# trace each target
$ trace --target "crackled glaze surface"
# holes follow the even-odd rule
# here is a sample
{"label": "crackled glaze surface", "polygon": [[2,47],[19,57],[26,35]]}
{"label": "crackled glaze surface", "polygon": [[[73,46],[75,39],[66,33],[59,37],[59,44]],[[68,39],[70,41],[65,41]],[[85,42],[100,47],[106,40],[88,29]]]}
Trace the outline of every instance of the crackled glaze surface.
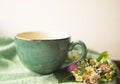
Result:
{"label": "crackled glaze surface", "polygon": [[67,53],[69,45],[69,38],[63,40],[49,41],[28,41],[24,40],[16,39],[16,44],[20,46],[17,46],[17,50],[20,58],[23,63],[30,69],[36,72],[45,74],[53,72],[55,70],[62,65],[67,56]]}

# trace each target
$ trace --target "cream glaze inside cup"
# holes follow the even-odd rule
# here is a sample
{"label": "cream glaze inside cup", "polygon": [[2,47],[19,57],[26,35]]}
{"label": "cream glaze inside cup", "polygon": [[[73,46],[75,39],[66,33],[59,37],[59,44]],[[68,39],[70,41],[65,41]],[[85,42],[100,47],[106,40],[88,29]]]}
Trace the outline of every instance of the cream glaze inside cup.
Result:
{"label": "cream glaze inside cup", "polygon": [[28,32],[18,33],[15,37],[20,39],[27,40],[56,40],[61,39],[70,38],[70,35],[68,33],[58,32],[52,32],[48,31],[50,32],[46,31],[39,31],[35,32]]}

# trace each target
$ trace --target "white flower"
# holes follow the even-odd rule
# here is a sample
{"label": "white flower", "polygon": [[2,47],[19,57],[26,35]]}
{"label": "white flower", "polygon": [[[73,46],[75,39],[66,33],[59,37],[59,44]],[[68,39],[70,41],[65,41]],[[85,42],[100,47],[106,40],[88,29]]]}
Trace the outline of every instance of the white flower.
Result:
{"label": "white flower", "polygon": [[95,70],[90,66],[85,68],[86,70],[86,74],[90,74]]}
{"label": "white flower", "polygon": [[78,43],[77,45],[75,45],[73,49],[81,51],[81,47]]}
{"label": "white flower", "polygon": [[98,66],[98,62],[94,59],[90,59],[90,64],[94,67]]}
{"label": "white flower", "polygon": [[77,50],[73,50],[68,52],[68,57],[70,60],[74,60],[78,58],[80,55],[78,51]]}
{"label": "white flower", "polygon": [[82,76],[77,76],[75,77],[76,81],[81,82],[79,81],[83,81],[83,80]]}

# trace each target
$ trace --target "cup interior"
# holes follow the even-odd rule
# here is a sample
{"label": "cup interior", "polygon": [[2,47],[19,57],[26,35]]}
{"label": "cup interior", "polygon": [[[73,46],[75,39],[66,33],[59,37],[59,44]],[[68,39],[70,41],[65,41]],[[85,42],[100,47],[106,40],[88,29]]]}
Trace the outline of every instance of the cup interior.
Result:
{"label": "cup interior", "polygon": [[37,32],[39,31],[35,32],[24,32],[16,34],[16,36],[15,37],[19,39],[28,40],[54,40],[61,39],[70,38],[70,35],[66,33],[60,32],[55,32],[41,31]]}

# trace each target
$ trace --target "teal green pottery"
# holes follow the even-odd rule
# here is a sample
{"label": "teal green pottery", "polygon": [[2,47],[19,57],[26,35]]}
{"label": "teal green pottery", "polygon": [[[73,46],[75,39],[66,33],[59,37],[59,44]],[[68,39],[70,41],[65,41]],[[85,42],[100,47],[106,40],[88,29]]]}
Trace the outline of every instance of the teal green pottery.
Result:
{"label": "teal green pottery", "polygon": [[[61,65],[63,64],[67,57],[67,53],[71,44],[70,42],[70,38],[71,38],[69,34],[58,32],[45,32],[41,31],[39,32],[25,32],[19,33],[15,36],[15,40],[17,52],[19,56],[19,57],[22,62],[29,70],[42,74],[47,74],[51,73],[60,68]],[[84,53],[82,53],[82,56],[80,58],[86,55],[86,48],[84,42],[83,45],[82,49]]]}

